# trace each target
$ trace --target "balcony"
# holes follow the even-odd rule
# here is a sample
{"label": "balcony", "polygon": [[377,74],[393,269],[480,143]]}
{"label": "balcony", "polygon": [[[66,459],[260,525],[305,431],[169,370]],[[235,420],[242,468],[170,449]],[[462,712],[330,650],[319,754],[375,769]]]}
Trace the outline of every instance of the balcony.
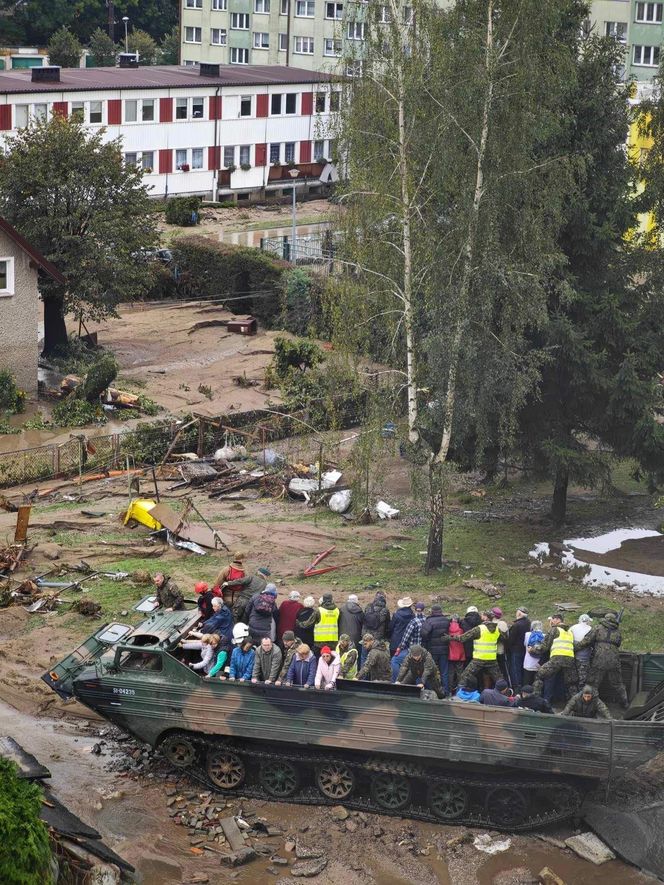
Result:
{"label": "balcony", "polygon": [[290,174],[290,170],[295,167],[300,172],[296,179],[300,181],[313,178],[318,179],[322,173],[326,163],[314,162],[316,163],[299,163],[294,166],[284,165],[274,165],[269,168],[268,181],[283,181],[292,182],[293,178]]}

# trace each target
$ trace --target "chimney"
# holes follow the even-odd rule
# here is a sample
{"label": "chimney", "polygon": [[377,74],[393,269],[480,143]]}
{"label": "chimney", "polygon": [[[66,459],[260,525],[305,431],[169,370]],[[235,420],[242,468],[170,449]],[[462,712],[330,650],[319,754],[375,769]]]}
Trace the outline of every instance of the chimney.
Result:
{"label": "chimney", "polygon": [[60,74],[61,70],[60,66],[43,66],[39,67],[31,67],[31,82],[46,83],[60,82]]}
{"label": "chimney", "polygon": [[138,59],[138,55],[135,53],[119,53],[119,67],[124,69],[131,68],[135,69],[139,67]]}
{"label": "chimney", "polygon": [[211,63],[200,63],[200,76],[205,77],[220,77],[220,65]]}

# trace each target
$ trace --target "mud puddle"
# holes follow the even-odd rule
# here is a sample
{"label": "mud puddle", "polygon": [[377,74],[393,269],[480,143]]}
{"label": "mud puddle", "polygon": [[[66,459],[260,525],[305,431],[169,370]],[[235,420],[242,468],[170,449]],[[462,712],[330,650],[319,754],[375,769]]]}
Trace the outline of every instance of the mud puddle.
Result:
{"label": "mud puddle", "polygon": [[592,587],[605,586],[628,589],[638,595],[664,596],[664,535],[652,529],[632,528],[615,530],[598,536],[567,539],[560,545],[552,545],[545,542],[536,544],[529,555],[539,561],[552,556],[559,557],[563,569],[583,569],[583,583]]}

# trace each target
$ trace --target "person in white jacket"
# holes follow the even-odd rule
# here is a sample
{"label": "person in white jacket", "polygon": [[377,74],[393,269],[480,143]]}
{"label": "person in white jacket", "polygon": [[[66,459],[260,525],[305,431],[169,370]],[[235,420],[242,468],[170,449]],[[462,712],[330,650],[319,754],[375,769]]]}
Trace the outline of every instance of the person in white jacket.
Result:
{"label": "person in white jacket", "polygon": [[197,663],[190,663],[189,667],[196,671],[203,670],[206,676],[215,664],[217,659],[217,652],[220,642],[220,638],[218,634],[205,634],[198,640],[181,642],[181,646],[185,649],[190,650],[199,650],[201,654],[201,660]]}
{"label": "person in white jacket", "polygon": [[340,660],[338,655],[327,646],[323,646],[317,668],[315,679],[315,688],[320,689],[331,690],[335,689],[340,670]]}

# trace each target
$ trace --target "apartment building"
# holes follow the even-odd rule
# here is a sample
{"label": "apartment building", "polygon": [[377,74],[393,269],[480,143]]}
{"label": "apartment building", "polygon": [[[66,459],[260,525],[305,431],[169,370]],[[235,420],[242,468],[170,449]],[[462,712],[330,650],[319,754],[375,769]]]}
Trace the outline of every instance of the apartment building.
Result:
{"label": "apartment building", "polygon": [[339,106],[340,92],[327,75],[293,67],[259,66],[238,67],[207,64],[193,68],[170,66],[83,69],[38,68],[0,73],[0,153],[5,137],[35,120],[55,114],[77,117],[92,129],[103,129],[105,140],[121,138],[126,163],[140,165],[145,171],[145,181],[154,197],[195,194],[216,198],[245,200],[290,194],[294,185],[301,193],[324,192],[332,171],[328,159],[334,154],[332,123]]}
{"label": "apartment building", "polygon": [[[367,0],[253,0],[181,0],[181,62],[186,66],[206,62],[239,65],[262,64],[290,65],[308,69],[340,73],[340,58],[360,52],[365,33],[364,20]],[[663,37],[662,2],[637,2],[633,0],[592,0],[589,26],[595,33],[613,37],[625,45],[625,76],[639,81],[651,80],[657,70]],[[404,3],[404,15],[409,15],[410,7]],[[442,7],[452,0],[438,0]]]}

